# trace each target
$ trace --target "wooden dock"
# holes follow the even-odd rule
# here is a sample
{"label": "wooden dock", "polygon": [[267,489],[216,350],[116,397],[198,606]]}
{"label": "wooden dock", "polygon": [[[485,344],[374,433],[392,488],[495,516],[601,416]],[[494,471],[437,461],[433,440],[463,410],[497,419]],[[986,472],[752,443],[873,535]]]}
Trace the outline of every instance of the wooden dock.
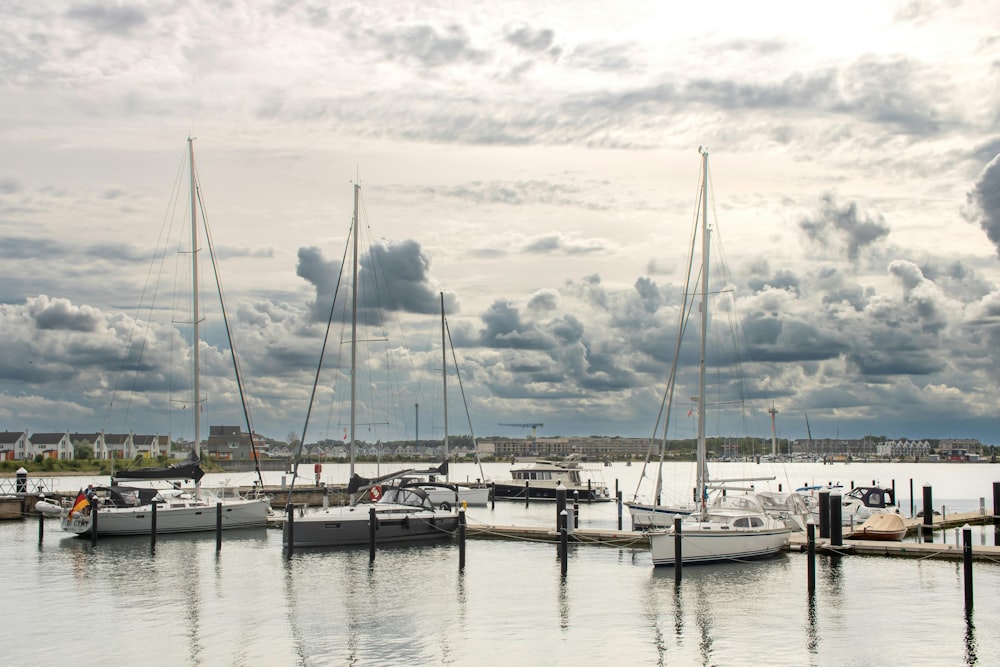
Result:
{"label": "wooden dock", "polygon": [[[993,516],[975,512],[950,514],[945,517],[935,516],[933,524],[935,542],[896,542],[853,539],[849,537],[850,530],[846,528],[842,546],[833,546],[828,538],[816,538],[818,552],[845,554],[891,556],[915,558],[960,559],[964,556],[961,544],[942,543],[942,531],[967,525],[992,523]],[[466,532],[467,538],[484,539],[504,539],[546,542],[559,542],[560,534],[554,527],[538,526],[531,527],[469,524]],[[645,533],[636,531],[603,530],[578,528],[569,532],[567,541],[578,544],[590,544],[611,547],[648,548],[649,543]],[[1000,562],[1000,546],[984,545],[972,545],[973,559]],[[807,548],[806,533],[792,533],[787,551],[804,552]],[[922,518],[905,519],[910,534],[917,534],[923,526]]]}

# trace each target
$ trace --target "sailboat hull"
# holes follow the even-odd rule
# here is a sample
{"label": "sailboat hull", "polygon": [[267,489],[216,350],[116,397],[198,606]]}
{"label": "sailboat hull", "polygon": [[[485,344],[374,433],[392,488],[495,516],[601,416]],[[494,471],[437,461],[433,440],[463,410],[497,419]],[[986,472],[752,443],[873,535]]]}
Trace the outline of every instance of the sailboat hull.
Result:
{"label": "sailboat hull", "polygon": [[[156,514],[156,533],[163,534],[214,531],[217,527],[217,503],[193,500],[157,506]],[[131,507],[99,509],[97,513],[97,532],[99,537],[112,536],[151,535],[153,510],[150,505],[139,507]],[[265,499],[222,500],[222,529],[265,528],[270,505],[269,501]],[[64,531],[87,537],[92,535],[94,513],[82,514],[78,512],[71,517],[65,515],[61,520],[61,526]]]}
{"label": "sailboat hull", "polygon": [[[289,546],[289,533],[292,532],[292,546],[296,548],[354,546],[371,544],[370,504],[351,507],[336,507],[286,521],[284,528],[283,545]],[[428,510],[405,505],[381,504],[376,510],[375,544],[447,539],[453,536],[458,526],[458,511]]]}
{"label": "sailboat hull", "polygon": [[[681,530],[681,560],[683,565],[733,560],[741,560],[767,557],[777,554],[788,544],[790,533],[788,528],[780,528],[742,531],[711,522],[691,522]],[[673,530],[648,532],[653,566],[675,566],[677,561],[675,534]]]}

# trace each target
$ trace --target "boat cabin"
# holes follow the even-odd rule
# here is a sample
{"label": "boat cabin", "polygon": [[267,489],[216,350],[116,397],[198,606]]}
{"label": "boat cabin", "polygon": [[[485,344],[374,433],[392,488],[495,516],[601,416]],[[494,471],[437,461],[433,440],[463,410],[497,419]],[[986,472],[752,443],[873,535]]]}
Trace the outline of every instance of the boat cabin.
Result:
{"label": "boat cabin", "polygon": [[876,509],[895,508],[894,489],[874,486],[870,487],[856,487],[849,492],[846,497],[858,499],[867,507]]}

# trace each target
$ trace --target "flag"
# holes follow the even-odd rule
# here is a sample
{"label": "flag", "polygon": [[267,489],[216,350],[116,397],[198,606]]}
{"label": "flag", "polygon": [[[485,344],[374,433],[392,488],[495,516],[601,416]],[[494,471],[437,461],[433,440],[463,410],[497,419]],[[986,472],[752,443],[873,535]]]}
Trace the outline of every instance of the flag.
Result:
{"label": "flag", "polygon": [[73,515],[89,506],[90,504],[83,490],[81,489],[78,494],[69,515],[72,519]]}

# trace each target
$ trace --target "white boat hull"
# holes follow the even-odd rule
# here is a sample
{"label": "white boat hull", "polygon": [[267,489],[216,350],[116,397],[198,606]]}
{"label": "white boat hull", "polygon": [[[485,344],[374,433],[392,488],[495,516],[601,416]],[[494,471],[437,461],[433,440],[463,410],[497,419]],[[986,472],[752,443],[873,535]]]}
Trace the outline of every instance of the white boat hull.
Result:
{"label": "white boat hull", "polygon": [[[791,531],[787,527],[766,529],[749,529],[742,531],[711,522],[687,522],[681,529],[681,553],[682,565],[766,557],[780,552],[788,543]],[[676,539],[673,529],[648,532],[653,565],[658,566],[676,566],[677,556],[675,552]]]}
{"label": "white boat hull", "polygon": [[[158,506],[156,512],[156,533],[161,534],[215,531],[217,526],[217,505],[213,502],[187,501]],[[146,505],[140,507],[102,508],[97,511],[97,532],[99,537],[110,536],[149,535],[152,531],[152,506]],[[227,499],[222,502],[222,529],[258,528],[265,527],[270,505],[268,499]],[[90,536],[93,525],[93,513],[74,512],[72,517],[64,516],[61,520],[62,530],[82,536]]]}

